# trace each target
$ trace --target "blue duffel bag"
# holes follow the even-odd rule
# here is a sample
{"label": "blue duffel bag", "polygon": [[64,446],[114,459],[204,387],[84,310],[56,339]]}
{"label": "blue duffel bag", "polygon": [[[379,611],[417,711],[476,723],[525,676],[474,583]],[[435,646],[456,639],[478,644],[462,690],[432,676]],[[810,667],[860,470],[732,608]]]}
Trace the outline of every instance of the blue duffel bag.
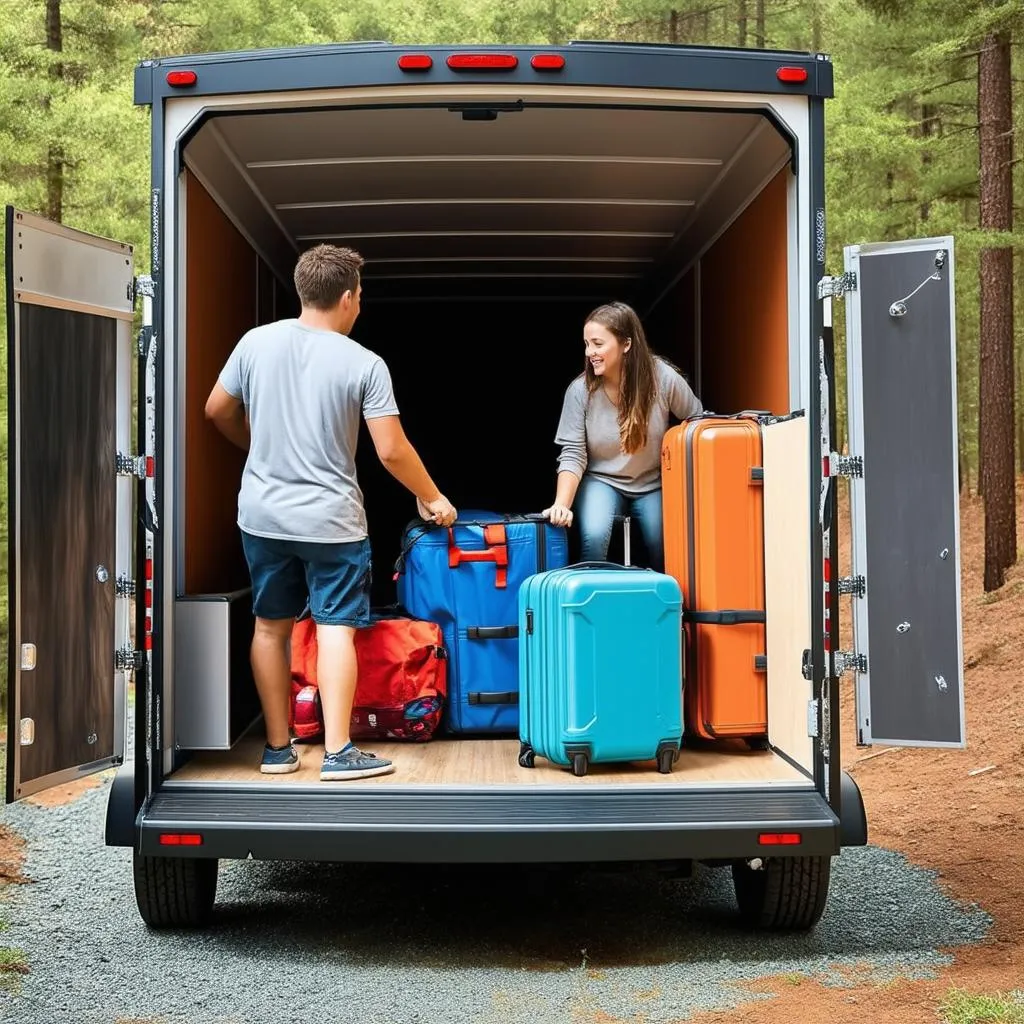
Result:
{"label": "blue duffel bag", "polygon": [[565,566],[569,558],[566,528],[553,526],[541,515],[503,515],[486,511],[461,511],[453,527],[446,528],[416,520],[406,527],[396,570],[398,603],[412,616],[441,626],[449,657],[447,731],[461,733],[518,733],[519,665],[518,591],[524,580],[536,573]]}

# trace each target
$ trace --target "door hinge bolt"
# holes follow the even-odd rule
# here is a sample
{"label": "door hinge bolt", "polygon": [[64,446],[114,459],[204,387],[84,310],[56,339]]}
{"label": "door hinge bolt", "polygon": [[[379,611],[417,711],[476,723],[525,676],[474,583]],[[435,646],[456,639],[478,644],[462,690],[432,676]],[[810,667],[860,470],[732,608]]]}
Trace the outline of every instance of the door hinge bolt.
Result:
{"label": "door hinge bolt", "polygon": [[841,476],[862,478],[864,471],[864,461],[862,456],[850,455],[844,455],[834,452],[829,455],[828,462],[828,475],[834,477]]}
{"label": "door hinge bolt", "polygon": [[126,574],[119,574],[116,579],[115,584],[115,593],[117,597],[128,598],[133,598],[136,593],[136,587],[135,580]]}
{"label": "door hinge bolt", "polygon": [[842,297],[846,293],[857,289],[857,277],[855,272],[849,271],[840,275],[823,277],[817,284],[817,296],[819,300]]}
{"label": "door hinge bolt", "polygon": [[133,671],[141,669],[142,665],[143,655],[141,651],[134,649],[130,644],[126,644],[115,651],[115,670],[120,671]]}
{"label": "door hinge bolt", "polygon": [[115,461],[115,467],[117,475],[122,475],[133,476],[144,479],[146,475],[146,460],[144,456],[134,456],[123,452],[117,451]]}
{"label": "door hinge bolt", "polygon": [[867,673],[867,657],[856,652],[844,651],[836,651],[833,656],[834,675],[838,677],[848,670],[863,674]]}
{"label": "door hinge bolt", "polygon": [[865,597],[866,591],[866,581],[864,575],[856,575],[858,576],[841,577],[838,582],[838,591],[839,595],[855,596],[861,598]]}

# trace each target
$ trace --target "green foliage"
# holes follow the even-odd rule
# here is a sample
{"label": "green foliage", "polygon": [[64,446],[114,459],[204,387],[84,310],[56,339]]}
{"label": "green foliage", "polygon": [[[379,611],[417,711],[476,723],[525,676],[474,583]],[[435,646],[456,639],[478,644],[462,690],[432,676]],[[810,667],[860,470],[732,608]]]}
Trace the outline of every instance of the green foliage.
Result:
{"label": "green foliage", "polygon": [[940,1008],[942,1024],[1024,1024],[1024,993],[1018,992],[1006,994],[998,993],[994,995],[973,995],[961,989],[952,989],[947,995]]}

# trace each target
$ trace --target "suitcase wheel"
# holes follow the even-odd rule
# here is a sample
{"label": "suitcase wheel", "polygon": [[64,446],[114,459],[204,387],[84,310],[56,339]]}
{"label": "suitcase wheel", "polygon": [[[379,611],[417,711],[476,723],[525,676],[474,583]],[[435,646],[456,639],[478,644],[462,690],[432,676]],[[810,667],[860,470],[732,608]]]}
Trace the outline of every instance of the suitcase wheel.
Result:
{"label": "suitcase wheel", "polygon": [[588,767],[588,758],[586,754],[582,752],[577,752],[572,755],[572,769],[574,776],[581,777],[586,775]]}
{"label": "suitcase wheel", "polygon": [[667,747],[658,751],[657,758],[657,771],[662,774],[667,774],[671,773],[673,765],[677,759],[678,753],[676,749],[672,747]]}
{"label": "suitcase wheel", "polygon": [[530,768],[535,768],[535,752],[531,745],[522,741],[518,758],[519,767]]}
{"label": "suitcase wheel", "polygon": [[744,740],[749,749],[760,751],[767,750],[771,747],[767,736],[750,737]]}

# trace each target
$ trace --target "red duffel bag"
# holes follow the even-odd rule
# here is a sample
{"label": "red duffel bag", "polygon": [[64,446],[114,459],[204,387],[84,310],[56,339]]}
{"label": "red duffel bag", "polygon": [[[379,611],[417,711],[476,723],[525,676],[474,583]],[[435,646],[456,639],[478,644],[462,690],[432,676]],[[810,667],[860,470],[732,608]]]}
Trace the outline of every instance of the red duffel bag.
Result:
{"label": "red duffel bag", "polygon": [[[358,679],[351,721],[352,739],[392,739],[424,741],[432,737],[439,724],[447,691],[447,663],[441,628],[434,623],[402,616],[376,617],[371,626],[355,631]],[[316,626],[309,617],[296,621],[291,640],[291,667],[292,681],[291,726],[298,739],[315,739],[323,735],[323,717],[316,683],[317,657]]]}

